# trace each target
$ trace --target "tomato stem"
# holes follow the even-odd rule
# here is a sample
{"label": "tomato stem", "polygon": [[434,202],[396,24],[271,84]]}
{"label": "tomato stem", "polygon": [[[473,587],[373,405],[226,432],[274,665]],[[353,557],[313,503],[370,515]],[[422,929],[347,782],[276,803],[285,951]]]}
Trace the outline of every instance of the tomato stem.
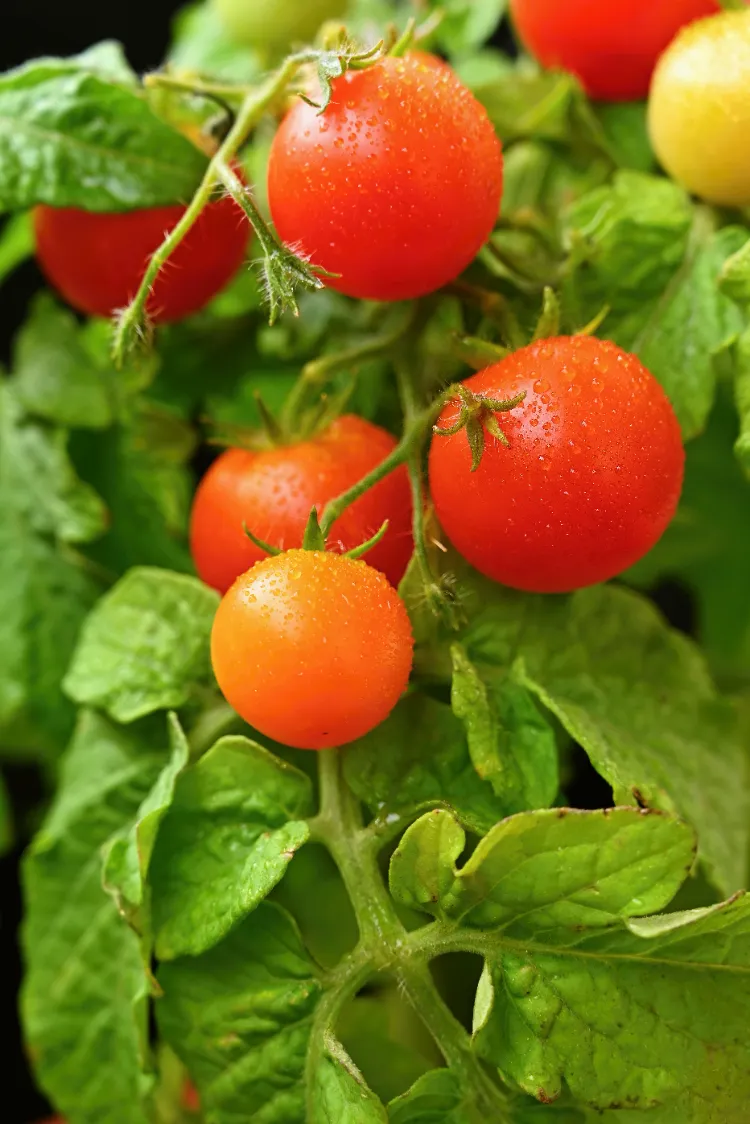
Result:
{"label": "tomato stem", "polygon": [[[283,264],[294,257],[274,237],[250,199],[244,186],[228,166],[259,119],[287,87],[301,66],[317,58],[319,52],[305,51],[288,57],[268,79],[246,96],[240,107],[234,124],[209,164],[202,180],[181,218],[151,257],[136,295],[117,318],[113,341],[113,357],[118,366],[122,365],[128,354],[149,335],[146,306],[153,285],[161,269],[186,236],[206,206],[219,183],[223,182],[232,195],[241,195],[243,209],[248,216],[257,214],[258,224],[255,228],[267,259],[273,249]],[[305,263],[299,262],[299,277],[305,277],[309,271]],[[280,294],[273,292],[268,295],[283,302],[287,290]],[[277,270],[271,276],[276,280]]]}

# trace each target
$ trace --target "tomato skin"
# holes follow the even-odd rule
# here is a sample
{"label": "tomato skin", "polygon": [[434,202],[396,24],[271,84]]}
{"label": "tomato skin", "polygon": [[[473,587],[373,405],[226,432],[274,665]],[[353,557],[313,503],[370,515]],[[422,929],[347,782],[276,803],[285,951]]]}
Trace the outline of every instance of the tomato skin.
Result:
{"label": "tomato skin", "polygon": [[280,50],[294,43],[304,43],[313,39],[319,27],[324,21],[342,16],[346,10],[347,0],[285,0],[281,3],[277,0],[213,0],[213,5],[226,29],[236,42],[262,49]]}
{"label": "tomato skin", "polygon": [[407,684],[411,668],[413,641],[407,609],[383,575],[363,561],[325,552],[293,550],[266,559],[239,577],[221,601],[213,626],[211,645],[214,674],[229,704],[251,725],[276,741],[302,749],[319,749],[346,744],[374,728],[390,713]]}
{"label": "tomato skin", "polygon": [[[243,522],[261,539],[283,549],[301,546],[306,523],[313,505],[321,512],[327,502],[354,484],[391,452],[397,442],[388,432],[357,416],[347,415],[336,419],[326,431],[305,442],[258,452],[233,447],[220,455],[204,476],[196,493],[191,516],[190,542],[194,561],[201,580],[224,593],[239,574],[266,556],[244,535]],[[366,555],[368,563],[381,571],[396,586],[405,572],[413,547],[411,528],[412,505],[407,469],[402,465],[354,502],[333,525],[328,548],[342,553],[359,545],[375,534],[386,519],[390,522],[385,537]]]}
{"label": "tomato skin", "polygon": [[750,205],[750,11],[729,11],[686,28],[672,43],[660,60],[655,72],[649,100],[648,121],[652,145],[663,167],[688,190],[715,204],[737,206]]}
{"label": "tomato skin", "polygon": [[331,102],[322,114],[299,98],[282,122],[272,144],[268,168],[269,205],[280,239],[302,250],[313,263],[341,276],[325,283],[352,297],[382,300],[408,299],[429,293],[456,277],[472,260],[489,235],[498,216],[502,186],[502,155],[499,141],[484,109],[446,64],[429,55],[413,53],[401,58],[388,57],[361,71],[348,71],[334,82]]}
{"label": "tomato skin", "polygon": [[652,72],[658,58],[682,26],[720,10],[716,0],[605,0],[524,0],[511,0],[510,11],[518,34],[527,49],[547,68],[558,67],[576,74],[590,97],[610,101],[638,99],[647,96]]}
{"label": "tomato skin", "polygon": [[[581,336],[542,339],[464,381],[469,390],[503,400],[525,390],[527,398],[511,412],[495,414],[510,447],[487,434],[484,455],[474,474],[466,432],[433,438],[429,459],[430,488],[440,523],[457,550],[484,575],[513,588],[536,592],[564,592],[609,579],[636,561],[656,543],[674,514],[682,486],[684,454],[678,422],[662,387],[636,358],[607,341]],[[448,403],[437,424],[447,426],[458,417],[456,401]]]}
{"label": "tomato skin", "polygon": [[[117,213],[98,213],[39,205],[33,210],[37,260],[48,281],[71,306],[90,316],[108,317],[127,305],[138,289],[150,257],[186,210],[179,205]],[[157,277],[146,306],[153,322],[161,323],[179,320],[201,309],[225,286],[244,261],[250,230],[242,212],[232,200],[225,196],[209,204]]]}

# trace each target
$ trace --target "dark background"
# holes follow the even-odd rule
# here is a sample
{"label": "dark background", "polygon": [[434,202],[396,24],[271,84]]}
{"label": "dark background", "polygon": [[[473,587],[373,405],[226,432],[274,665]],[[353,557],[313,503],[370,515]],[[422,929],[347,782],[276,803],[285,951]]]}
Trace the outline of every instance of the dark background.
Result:
{"label": "dark background", "polygon": [[[0,70],[4,71],[39,55],[62,56],[73,54],[104,38],[121,40],[132,65],[141,72],[158,66],[166,51],[171,18],[181,5],[178,0],[122,0],[118,3],[93,3],[89,0],[2,0],[3,25],[0,37]],[[30,1124],[51,1111],[44,1098],[37,1092],[23,1054],[17,1018],[17,991],[21,969],[16,936],[21,907],[18,880],[18,861],[34,825],[29,819],[42,794],[42,782],[34,769],[13,765],[2,768],[16,814],[16,849],[0,860],[0,977],[3,981],[0,1002],[0,1040],[3,1044],[3,1072],[6,1076],[0,1113],[3,1124]],[[0,362],[7,362],[10,341],[24,314],[31,294],[42,282],[34,264],[28,262],[16,271],[11,282],[3,287],[0,303]]]}

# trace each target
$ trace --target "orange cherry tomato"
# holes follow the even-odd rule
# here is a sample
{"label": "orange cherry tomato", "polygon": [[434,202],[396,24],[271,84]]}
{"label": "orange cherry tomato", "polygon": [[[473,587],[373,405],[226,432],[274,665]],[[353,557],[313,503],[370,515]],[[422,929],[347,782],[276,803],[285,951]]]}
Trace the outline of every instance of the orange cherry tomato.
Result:
{"label": "orange cherry tomato", "polygon": [[371,730],[387,717],[407,685],[411,667],[413,642],[410,622],[405,606],[385,577],[365,562],[326,552],[294,549],[259,563],[238,578],[223,598],[214,621],[211,644],[213,666],[217,681],[228,702],[251,726],[278,742],[304,749],[318,749],[346,744]]}

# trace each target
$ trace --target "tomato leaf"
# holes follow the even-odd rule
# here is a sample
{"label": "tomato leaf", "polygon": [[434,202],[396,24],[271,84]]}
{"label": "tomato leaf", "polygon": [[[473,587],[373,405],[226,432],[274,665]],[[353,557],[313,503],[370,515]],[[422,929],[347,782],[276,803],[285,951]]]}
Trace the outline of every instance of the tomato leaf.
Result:
{"label": "tomato leaf", "polygon": [[526,689],[511,679],[494,677],[485,681],[457,643],[451,649],[453,668],[451,699],[453,711],[465,726],[470,755],[479,776],[488,781],[509,812],[551,805],[557,793],[558,785],[557,749],[553,732]]}
{"label": "tomato leaf", "polygon": [[85,345],[85,339],[73,314],[57,305],[47,293],[40,295],[34,303],[30,315],[15,339],[13,370],[15,393],[27,411],[34,416],[65,426],[99,429],[108,427],[114,419],[116,386],[114,368],[101,366]]}
{"label": "tomato leaf", "polygon": [[149,879],[151,889],[156,952],[161,960],[202,953],[220,941],[246,914],[253,910],[281,879],[296,850],[308,839],[309,828],[300,817],[310,812],[311,788],[309,778],[255,743],[241,737],[223,737],[196,763],[180,774],[175,783],[174,795],[159,831],[152,857]]}
{"label": "tomato leaf", "polygon": [[81,623],[100,591],[99,584],[82,568],[81,561],[65,544],[82,542],[100,533],[104,525],[104,507],[92,489],[77,478],[66,453],[67,435],[63,429],[41,425],[26,418],[8,382],[0,386],[0,500],[4,514],[0,523],[0,726],[5,747],[55,754],[62,749],[72,728],[74,712],[61,693],[60,681],[71,656]]}
{"label": "tomato leaf", "polygon": [[[522,813],[496,826],[457,871],[458,824],[447,849],[428,815],[410,828],[391,862],[391,884],[402,900],[452,919],[445,931],[454,947],[471,947],[485,956],[485,968],[477,993],[474,1016],[474,1045],[511,1085],[547,1104],[561,1095],[563,1079],[577,1098],[599,1109],[670,1104],[694,1121],[741,1121],[750,1055],[741,1002],[750,998],[750,898],[742,895],[713,907],[683,913],[643,916],[651,909],[666,906],[692,865],[694,840],[691,831],[674,818],[630,808],[588,812],[562,810]],[[443,873],[438,881],[421,877],[442,861]],[[454,939],[458,918],[471,929]],[[429,936],[439,944],[440,925]]]}
{"label": "tomato leaf", "polygon": [[677,273],[631,345],[647,368],[659,379],[673,404],[686,439],[694,436],[703,430],[714,400],[716,381],[714,356],[737,335],[742,325],[742,317],[727,297],[723,296],[717,284],[719,273],[727,258],[745,239],[745,231],[737,227],[726,227],[711,236],[692,256],[689,252],[685,262]]}
{"label": "tomato leaf", "polygon": [[673,1111],[666,1119],[691,1120],[698,1124],[742,1124],[750,1088],[750,1065],[744,1016],[750,995],[750,968],[747,953],[750,930],[750,898],[742,897],[706,909],[631,920],[621,926],[590,930],[557,929],[522,943],[501,931],[487,933],[486,964],[475,1007],[475,1044],[481,1055],[499,1067],[505,1079],[545,1102],[559,1095],[563,1080],[579,1100],[598,1108],[627,1106],[644,1109],[664,1104]]}
{"label": "tomato leaf", "polygon": [[24,212],[15,215],[5,221],[0,236],[0,285],[14,269],[34,254],[34,238],[30,215]]}
{"label": "tomato leaf", "polygon": [[124,79],[112,46],[70,60],[38,60],[0,76],[0,211],[19,210],[41,202],[58,207],[79,207],[95,211],[116,211],[188,201],[206,168],[206,158],[181,134],[175,131],[154,114],[142,92]]}
{"label": "tomato leaf", "polygon": [[359,1124],[387,1124],[388,1117],[383,1106],[368,1087],[362,1075],[348,1056],[339,1042],[331,1035],[327,1035],[312,1078],[312,1111],[310,1115],[311,1124],[337,1124],[341,1121],[355,1121]]}
{"label": "tomato leaf", "polygon": [[322,990],[314,966],[289,915],[277,905],[265,902],[215,947],[197,957],[186,957],[161,965],[158,978],[164,994],[157,1004],[157,1019],[163,1036],[185,1063],[199,1091],[204,1110],[216,1124],[232,1124],[249,1116],[275,1124],[305,1124],[304,1070],[313,1016]]}
{"label": "tomato leaf", "polygon": [[169,411],[153,408],[143,400],[135,404],[122,424],[103,432],[80,432],[73,435],[72,452],[81,475],[93,482],[109,509],[110,523],[106,533],[86,550],[89,556],[112,573],[121,574],[133,565],[143,564],[190,572],[192,565],[185,541],[191,495],[192,478],[185,464],[194,449],[195,435],[191,427]]}
{"label": "tomato leaf", "polygon": [[148,871],[160,824],[173,800],[177,780],[189,761],[189,746],[176,716],[169,714],[169,733],[171,756],[138,809],[133,823],[110,841],[105,850],[103,862],[103,882],[105,889],[114,896],[119,911],[141,937],[145,964],[149,966],[151,951],[150,917],[148,908],[144,909]]}
{"label": "tomato leaf", "polygon": [[129,722],[157,710],[178,707],[186,702],[193,688],[212,681],[209,648],[209,634],[219,595],[194,578],[153,568],[141,567],[130,571],[99,602],[86,621],[69,671],[64,682],[64,690],[75,702],[99,706],[119,722]]}
{"label": "tomato leaf", "polygon": [[471,830],[484,831],[510,810],[487,782],[482,780],[473,767],[462,726],[448,706],[422,694],[415,694],[401,701],[388,720],[345,750],[344,767],[347,780],[356,794],[367,804],[383,825],[403,822],[416,811],[442,804],[451,807],[462,822]]}
{"label": "tomato leaf", "polygon": [[547,930],[556,926],[599,927],[666,907],[692,868],[695,856],[695,836],[687,825],[663,813],[620,807],[598,811],[578,811],[563,808],[521,813],[492,827],[460,869],[455,865],[467,842],[463,831],[449,812],[437,810],[417,820],[406,832],[391,860],[390,885],[395,898],[405,905],[482,928],[512,925],[517,918],[527,930]]}
{"label": "tomato leaf", "polygon": [[41,1084],[72,1124],[147,1124],[142,1098],[149,1084],[142,1070],[147,1046],[146,983],[136,938],[119,917],[114,903],[102,889],[100,848],[131,818],[162,766],[164,755],[152,742],[153,732],[119,730],[98,714],[83,712],[62,764],[61,787],[50,811],[25,860],[23,872],[27,910],[23,939],[28,972],[21,1001],[27,1038]]}
{"label": "tomato leaf", "polygon": [[700,855],[712,880],[726,893],[743,885],[747,871],[749,786],[735,707],[717,693],[699,651],[689,640],[668,628],[648,601],[614,586],[594,586],[569,596],[549,597],[522,594],[506,590],[457,565],[468,624],[458,638],[426,638],[424,650],[416,649],[415,664],[449,680],[445,648],[459,638],[472,663],[486,676],[513,668],[514,679],[524,684],[586,750],[595,768],[612,785],[617,803],[640,802],[680,814],[697,830]]}
{"label": "tomato leaf", "polygon": [[476,0],[468,5],[465,0],[449,0],[436,6],[442,10],[443,17],[438,27],[436,37],[440,45],[451,56],[460,56],[477,48],[490,38],[500,22],[507,7],[507,0]]}
{"label": "tomato leaf", "polygon": [[696,631],[714,674],[732,684],[750,681],[750,588],[747,577],[750,567],[750,485],[732,451],[737,435],[737,419],[727,393],[722,393],[711,415],[706,432],[688,445],[683,490],[678,512],[659,543],[625,576],[634,584],[647,589],[661,579],[684,582],[696,598],[697,612]]}

